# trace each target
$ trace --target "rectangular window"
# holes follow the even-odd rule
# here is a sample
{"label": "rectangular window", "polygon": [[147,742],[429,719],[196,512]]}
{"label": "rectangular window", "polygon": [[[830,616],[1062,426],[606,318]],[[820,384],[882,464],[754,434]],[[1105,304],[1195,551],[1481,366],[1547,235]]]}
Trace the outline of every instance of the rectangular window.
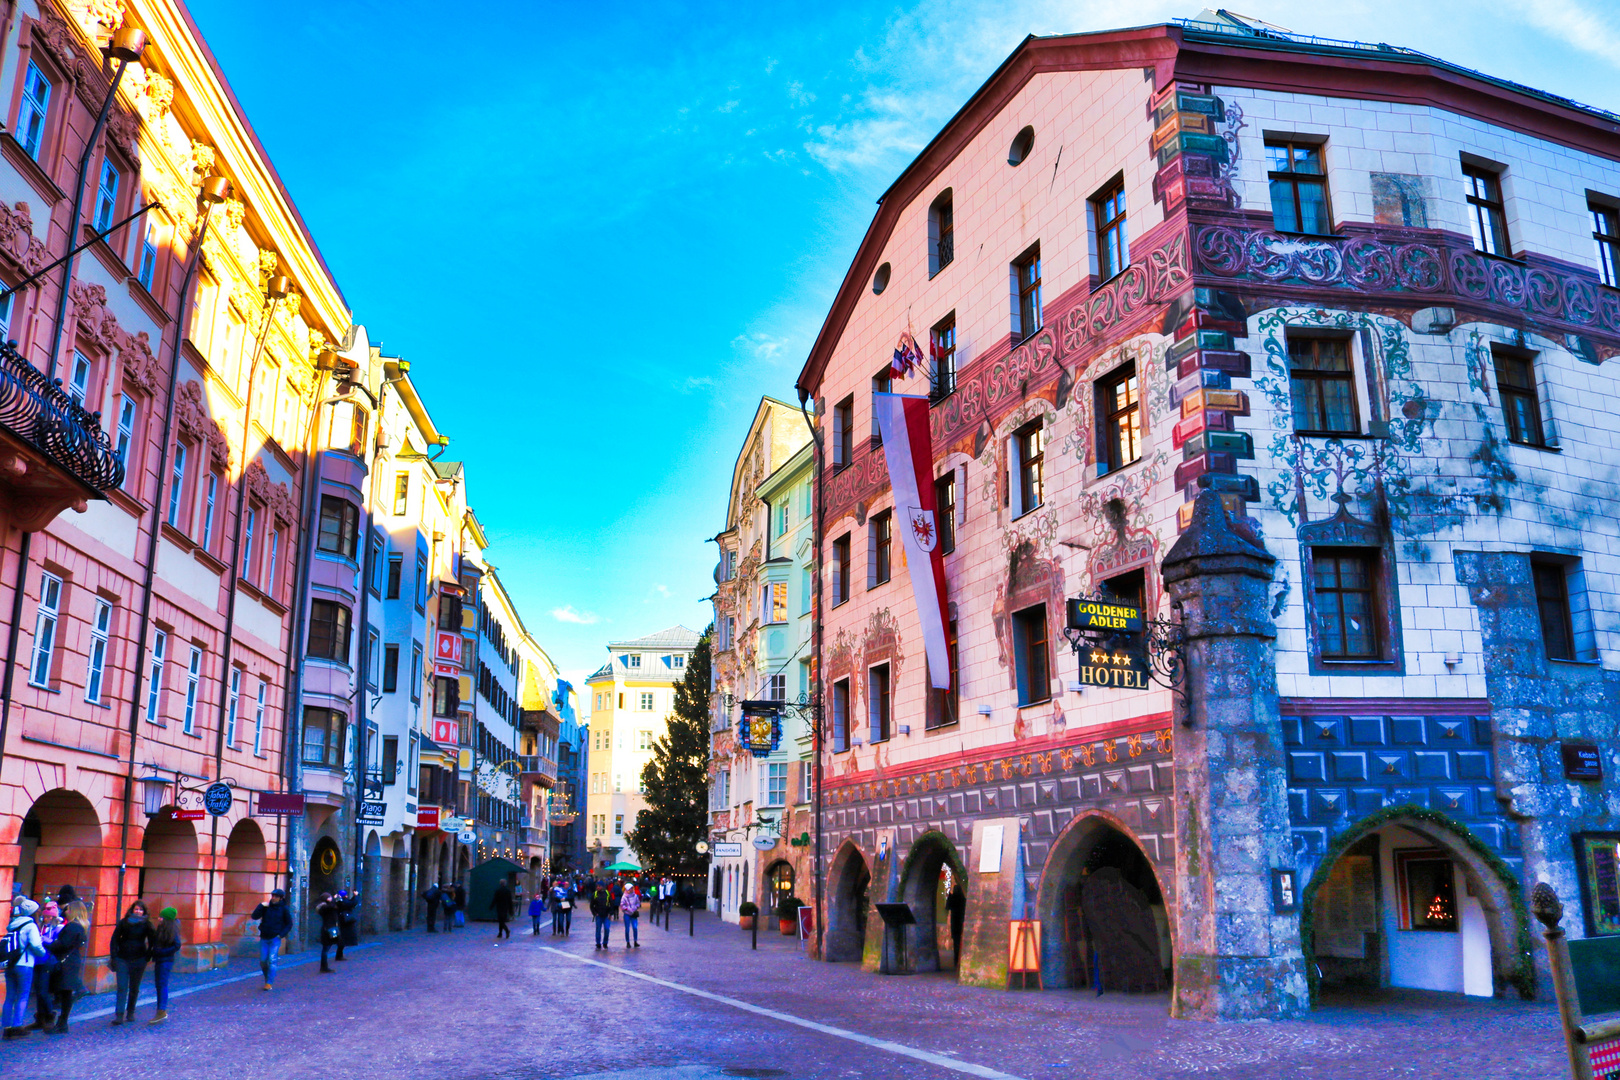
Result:
{"label": "rectangular window", "polygon": [[1589,201],[1589,208],[1592,218],[1594,239],[1601,280],[1607,286],[1620,288],[1620,211],[1613,207]]}
{"label": "rectangular window", "polygon": [[1099,275],[1100,281],[1107,281],[1122,272],[1130,263],[1123,175],[1115,180],[1091,201],[1094,231],[1097,244]]}
{"label": "rectangular window", "polygon": [[1116,471],[1138,460],[1141,453],[1141,419],[1138,375],[1133,362],[1122,367],[1098,382],[1098,411],[1103,420],[1102,473]]}
{"label": "rectangular window", "polygon": [[788,586],[786,582],[775,582],[770,585],[770,621],[774,623],[785,622],[787,618],[788,598]]}
{"label": "rectangular window", "polygon": [[1042,604],[1015,613],[1013,627],[1018,703],[1021,707],[1049,700],[1051,694],[1049,668],[1046,606]]}
{"label": "rectangular window", "polygon": [[105,232],[113,222],[121,176],[119,171],[110,160],[104,159],[101,168],[92,226],[95,232]]}
{"label": "rectangular window", "polygon": [[1036,509],[1043,503],[1044,489],[1044,437],[1042,421],[1036,421],[1015,433],[1011,441],[1015,468],[1013,476],[1018,502],[1013,508],[1015,518]]}
{"label": "rectangular window", "polygon": [[1329,235],[1332,230],[1321,145],[1284,139],[1265,142],[1274,226],[1278,232]]}
{"label": "rectangular window", "polygon": [[1549,659],[1564,660],[1576,660],[1567,567],[1563,564],[1545,560],[1532,559],[1531,564],[1536,599],[1546,655]]}
{"label": "rectangular window", "polygon": [[[653,731],[648,730],[642,730],[638,732],[637,749],[643,751],[649,751],[653,749],[654,743]],[[651,706],[650,704],[646,707],[650,710]]]}
{"label": "rectangular window", "polygon": [[640,669],[642,658],[640,654],[629,654],[627,661],[627,666],[632,669]]}
{"label": "rectangular window", "polygon": [[952,190],[947,188],[931,205],[929,213],[929,273],[931,277],[938,273],[954,260],[954,219]]}
{"label": "rectangular window", "polygon": [[367,656],[364,665],[367,675],[367,684],[370,689],[375,690],[379,688],[381,681],[381,660],[380,637],[376,629],[368,629],[366,638]]}
{"label": "rectangular window", "polygon": [[1462,166],[1469,221],[1475,248],[1482,252],[1503,257],[1511,255],[1507,231],[1504,204],[1499,173],[1489,168],[1464,162]]}
{"label": "rectangular window", "polygon": [[641,692],[639,695],[639,707],[641,711],[652,711],[654,707],[654,694],[651,692]]}
{"label": "rectangular window", "polygon": [[1378,553],[1370,549],[1333,548],[1312,548],[1313,585],[1321,659],[1327,660],[1374,660],[1382,657],[1377,622],[1377,595]]}
{"label": "rectangular window", "polygon": [[811,801],[814,779],[813,762],[807,761],[800,761],[798,794],[800,802],[807,802]]}
{"label": "rectangular window", "polygon": [[850,535],[846,534],[833,541],[832,561],[833,577],[832,585],[833,607],[846,602],[850,599]]}
{"label": "rectangular window", "polygon": [[266,711],[266,701],[268,693],[269,684],[267,680],[261,679],[258,686],[255,707],[253,753],[257,756],[263,754],[263,740]]}
{"label": "rectangular window", "polygon": [[872,515],[868,522],[870,559],[868,589],[889,582],[892,574],[893,513],[891,509]]}
{"label": "rectangular window", "polygon": [[938,547],[942,554],[949,554],[954,551],[955,540],[956,492],[956,474],[953,468],[934,482],[934,493],[936,506],[935,515]]}
{"label": "rectangular window", "polygon": [[196,710],[198,702],[201,675],[202,649],[193,645],[190,650],[187,673],[183,729],[186,734],[194,734]]}
{"label": "rectangular window", "polygon": [[386,599],[398,599],[400,595],[403,559],[403,554],[391,554],[388,558],[386,585]]}
{"label": "rectangular window", "polygon": [[240,576],[245,580],[251,583],[252,577],[253,550],[257,517],[256,508],[249,506],[244,527],[242,543],[242,565],[240,569]]}
{"label": "rectangular window", "polygon": [[763,778],[762,805],[772,807],[785,806],[787,799],[787,784],[789,763],[768,763]]}
{"label": "rectangular window", "polygon": [[305,764],[335,769],[342,766],[346,731],[346,716],[338,710],[311,706],[304,709],[303,750],[303,760]]}
{"label": "rectangular window", "polygon": [[891,737],[890,667],[887,663],[870,669],[868,687],[869,719],[869,738],[871,742],[885,741]]}
{"label": "rectangular window", "polygon": [[1145,571],[1138,569],[1106,579],[1102,584],[1102,591],[1108,596],[1121,603],[1145,612],[1146,608],[1145,599]]}
{"label": "rectangular window", "polygon": [[354,559],[356,554],[359,511],[354,504],[342,498],[323,494],[321,501],[317,547],[319,551]]}
{"label": "rectangular window", "polygon": [[768,677],[766,685],[766,696],[767,700],[782,702],[786,701],[787,695],[787,678],[785,674],[773,674]]}
{"label": "rectangular window", "polygon": [[849,679],[834,682],[832,689],[832,703],[831,714],[833,750],[839,752],[849,749]]}
{"label": "rectangular window", "polygon": [[36,621],[33,652],[29,681],[33,686],[50,687],[56,640],[62,601],[63,584],[61,579],[49,573],[42,572],[40,598]]}
{"label": "rectangular window", "polygon": [[411,702],[416,703],[420,701],[423,682],[423,651],[420,643],[414,643],[412,650],[412,660],[410,690]]}
{"label": "rectangular window", "polygon": [[133,481],[132,462],[136,423],[138,414],[138,403],[126,390],[121,399],[117,433],[116,454],[119,462],[125,471],[125,487],[131,486]]}
{"label": "rectangular window", "polygon": [[394,516],[404,516],[408,513],[410,477],[409,472],[398,472],[395,478],[395,485],[393,511]]}
{"label": "rectangular window", "polygon": [[790,527],[790,502],[785,496],[783,502],[775,508],[776,532],[777,537],[785,535]]}
{"label": "rectangular window", "polygon": [[938,400],[954,392],[956,385],[956,314],[952,312],[930,329],[931,394]]}
{"label": "rectangular window", "polygon": [[171,527],[180,528],[180,514],[185,478],[187,447],[184,442],[176,444],[175,453],[172,467],[171,484],[167,513],[167,522]]}
{"label": "rectangular window", "polygon": [[1455,932],[1459,930],[1454,864],[1439,848],[1398,850],[1394,852],[1397,875],[1397,892],[1400,901],[1399,924],[1400,930]]}
{"label": "rectangular window", "polygon": [[854,445],[853,396],[844,399],[834,406],[832,417],[833,427],[833,463],[835,468],[842,468],[852,462]]}
{"label": "rectangular window", "polygon": [[43,130],[47,116],[52,87],[36,63],[30,61],[27,68],[19,111],[16,134],[18,141],[29,156],[35,160],[39,160],[43,144]]}
{"label": "rectangular window", "polygon": [[1037,245],[1013,264],[1013,278],[1016,301],[1015,324],[1012,329],[1012,335],[1015,342],[1028,338],[1042,327],[1041,279],[1041,265],[1039,245]]}
{"label": "rectangular window", "polygon": [[311,605],[307,655],[343,663],[348,661],[351,612],[347,607],[333,601],[315,600]]}
{"label": "rectangular window", "polygon": [[455,717],[460,707],[459,684],[457,679],[438,675],[434,680],[434,715],[441,717]]}
{"label": "rectangular window", "polygon": [[873,402],[870,437],[873,445],[881,445],[882,437],[877,415],[875,396],[879,394],[887,394],[892,392],[892,368],[886,364],[872,379],[872,386]]}
{"label": "rectangular window", "polygon": [[242,673],[242,668],[232,667],[228,697],[227,719],[225,741],[228,748],[235,749],[237,741],[238,729],[238,719],[240,699],[240,688]]}
{"label": "rectangular window", "polygon": [[416,566],[415,595],[415,602],[416,610],[420,613],[425,613],[427,588],[428,561],[426,554],[419,551],[417,555]]}
{"label": "rectangular window", "polygon": [[[624,818],[624,814],[614,814],[614,836],[622,835],[623,831]],[[615,791],[620,790],[620,785],[616,784]]]}
{"label": "rectangular window", "polygon": [[382,749],[380,766],[381,782],[384,786],[391,786],[396,783],[399,772],[399,740],[397,736],[384,736],[381,743]]}
{"label": "rectangular window", "polygon": [[102,693],[106,659],[109,642],[112,605],[109,601],[97,599],[91,629],[91,636],[87,656],[87,667],[85,689],[85,701],[100,704]]}
{"label": "rectangular window", "polygon": [[374,596],[381,597],[382,593],[385,558],[385,542],[381,536],[374,536],[372,541],[370,557],[370,576],[369,589]]}
{"label": "rectangular window", "polygon": [[1315,435],[1339,435],[1360,433],[1356,410],[1349,340],[1345,338],[1302,336],[1289,334],[1288,343],[1294,429],[1297,433]]}
{"label": "rectangular window", "polygon": [[270,535],[270,541],[266,571],[263,584],[264,590],[271,598],[276,598],[277,582],[276,578],[280,530],[273,530]]}
{"label": "rectangular window", "polygon": [[155,282],[155,274],[158,252],[157,230],[156,223],[148,222],[142,240],[137,272],[137,277],[141,285],[149,292],[153,290]]}
{"label": "rectangular window", "polygon": [[155,629],[154,640],[150,655],[148,699],[147,704],[147,718],[150,722],[159,723],[159,711],[164,680],[167,633],[161,629]]}
{"label": "rectangular window", "polygon": [[201,540],[201,546],[206,551],[212,551],[213,535],[217,505],[217,501],[219,477],[217,473],[209,472],[205,490],[205,515]]}
{"label": "rectangular window", "polygon": [[384,654],[382,691],[386,693],[396,693],[399,667],[400,647],[396,644],[385,645]]}
{"label": "rectangular window", "polygon": [[68,383],[66,388],[70,396],[79,406],[84,407],[88,396],[92,370],[91,360],[75,350]]}
{"label": "rectangular window", "polygon": [[959,717],[959,672],[957,624],[953,619],[946,627],[946,638],[947,656],[950,672],[950,688],[942,690],[929,687],[929,705],[924,722],[929,729],[955,724]]}
{"label": "rectangular window", "polygon": [[1546,445],[1544,435],[1533,359],[1492,350],[1499,394],[1510,442],[1540,447]]}

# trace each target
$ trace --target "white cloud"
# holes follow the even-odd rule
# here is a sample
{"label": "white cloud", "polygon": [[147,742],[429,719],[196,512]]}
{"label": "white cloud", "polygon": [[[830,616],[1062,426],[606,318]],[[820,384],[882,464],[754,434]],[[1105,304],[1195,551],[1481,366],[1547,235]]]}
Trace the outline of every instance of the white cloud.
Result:
{"label": "white cloud", "polygon": [[1513,6],[1531,24],[1575,48],[1598,56],[1613,65],[1620,66],[1620,27],[1612,16],[1590,10],[1574,0],[1530,0]]}
{"label": "white cloud", "polygon": [[591,625],[599,622],[599,616],[591,612],[579,612],[571,605],[567,605],[558,608],[552,609],[551,614],[553,618],[560,622],[578,625]]}
{"label": "white cloud", "polygon": [[768,363],[776,361],[778,357],[783,356],[787,343],[784,339],[762,332],[753,332],[739,335],[732,340],[731,344],[734,350],[744,353],[756,360]]}

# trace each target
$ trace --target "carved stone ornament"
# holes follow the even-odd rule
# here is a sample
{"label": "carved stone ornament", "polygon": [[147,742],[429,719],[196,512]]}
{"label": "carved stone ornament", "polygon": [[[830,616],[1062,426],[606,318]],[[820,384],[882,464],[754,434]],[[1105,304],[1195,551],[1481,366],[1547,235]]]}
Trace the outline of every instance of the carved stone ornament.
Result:
{"label": "carved stone ornament", "polygon": [[232,456],[229,440],[221,426],[210,417],[204,399],[204,390],[198,381],[192,379],[181,386],[176,395],[176,417],[181,431],[207,448],[211,462],[215,467],[229,468]]}
{"label": "carved stone ornament", "polygon": [[10,208],[0,201],[0,251],[26,273],[31,274],[42,268],[49,260],[49,254],[45,244],[32,234],[32,220],[29,205],[24,201],[18,201]]}
{"label": "carved stone ornament", "polygon": [[262,460],[256,459],[246,469],[244,480],[249,496],[268,508],[279,525],[286,528],[295,522],[297,514],[296,505],[287,483],[273,483]]}
{"label": "carved stone ornament", "polygon": [[138,135],[140,128],[139,117],[116,104],[108,117],[107,126],[108,139],[122,150],[138,160]]}
{"label": "carved stone ornament", "polygon": [[132,335],[121,333],[118,351],[125,379],[133,383],[146,393],[151,394],[156,392],[158,380],[158,366],[156,357],[152,353],[149,336],[144,330]]}
{"label": "carved stone ornament", "polygon": [[35,39],[42,44],[64,69],[74,72],[79,55],[77,35],[66,19],[50,6],[42,6],[39,21],[36,25]]}
{"label": "carved stone ornament", "polygon": [[191,145],[191,164],[195,177],[195,183],[208,176],[212,170],[215,162],[215,152],[212,147],[198,140]]}

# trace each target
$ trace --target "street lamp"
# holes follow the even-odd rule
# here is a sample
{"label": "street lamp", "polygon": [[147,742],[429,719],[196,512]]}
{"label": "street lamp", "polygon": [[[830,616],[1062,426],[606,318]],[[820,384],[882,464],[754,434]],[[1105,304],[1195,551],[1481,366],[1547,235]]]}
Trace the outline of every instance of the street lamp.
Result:
{"label": "street lamp", "polygon": [[149,775],[141,778],[139,782],[142,786],[145,817],[154,818],[161,812],[165,802],[165,795],[169,781],[156,771],[155,766]]}

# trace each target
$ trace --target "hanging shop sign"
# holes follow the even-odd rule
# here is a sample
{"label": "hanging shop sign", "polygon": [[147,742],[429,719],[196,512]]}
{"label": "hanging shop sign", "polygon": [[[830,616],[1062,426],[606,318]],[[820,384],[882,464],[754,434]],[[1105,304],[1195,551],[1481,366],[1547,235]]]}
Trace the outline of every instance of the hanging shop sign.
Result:
{"label": "hanging shop sign", "polygon": [[738,842],[716,842],[713,846],[713,858],[737,858],[742,856],[742,844]]}
{"label": "hanging shop sign", "polygon": [[1138,608],[1106,601],[1083,598],[1070,598],[1067,602],[1067,625],[1086,631],[1113,633],[1123,632],[1138,633],[1142,628],[1142,611]]}
{"label": "hanging shop sign", "polygon": [[738,725],[738,741],[756,757],[765,757],[779,749],[782,736],[781,705],[779,701],[741,701],[742,715]]}
{"label": "hanging shop sign", "polygon": [[1078,681],[1083,685],[1136,690],[1148,689],[1149,671],[1147,657],[1137,649],[1129,648],[1112,649],[1099,647],[1081,649]]}
{"label": "hanging shop sign", "polygon": [[175,807],[171,813],[172,820],[180,821],[196,821],[203,820],[207,814],[203,807]]}
{"label": "hanging shop sign", "polygon": [[1154,682],[1180,692],[1184,662],[1184,640],[1179,622],[1146,619],[1140,607],[1116,602],[1105,594],[1067,599],[1065,635],[1079,661],[1077,682],[1080,686],[1147,691]]}
{"label": "hanging shop sign", "polygon": [[417,812],[417,827],[419,831],[431,831],[439,829],[440,819],[440,806],[420,806]]}
{"label": "hanging shop sign", "polygon": [[463,829],[456,835],[460,843],[467,845],[471,845],[476,841],[477,835],[475,831],[471,829]]}
{"label": "hanging shop sign", "polygon": [[289,816],[303,814],[305,807],[305,796],[301,793],[260,792],[258,796],[255,814],[259,816]]}
{"label": "hanging shop sign", "polygon": [[229,813],[233,803],[233,796],[231,787],[223,782],[217,782],[210,785],[203,793],[203,808],[211,815],[218,817]]}
{"label": "hanging shop sign", "polygon": [[386,803],[382,801],[374,801],[368,800],[361,803],[359,818],[360,823],[365,824],[380,825],[384,823],[386,812]]}

